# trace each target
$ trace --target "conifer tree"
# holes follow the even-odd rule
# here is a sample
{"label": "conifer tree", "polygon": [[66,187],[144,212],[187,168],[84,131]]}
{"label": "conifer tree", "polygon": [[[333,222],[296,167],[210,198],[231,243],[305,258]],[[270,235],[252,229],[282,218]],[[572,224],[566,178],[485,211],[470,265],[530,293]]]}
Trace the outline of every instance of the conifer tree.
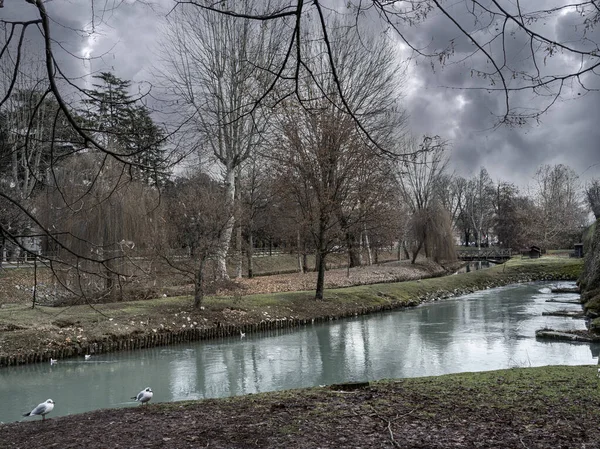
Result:
{"label": "conifer tree", "polygon": [[165,135],[161,128],[157,126],[151,118],[149,109],[129,93],[131,81],[121,79],[109,72],[103,72],[93,77],[97,82],[93,84],[94,89],[86,90],[88,98],[83,101],[86,107],[82,114],[85,118],[87,124],[96,134],[104,146],[110,149],[132,164],[130,172],[134,178],[150,184],[163,185],[168,177],[165,167],[167,163],[163,146]]}

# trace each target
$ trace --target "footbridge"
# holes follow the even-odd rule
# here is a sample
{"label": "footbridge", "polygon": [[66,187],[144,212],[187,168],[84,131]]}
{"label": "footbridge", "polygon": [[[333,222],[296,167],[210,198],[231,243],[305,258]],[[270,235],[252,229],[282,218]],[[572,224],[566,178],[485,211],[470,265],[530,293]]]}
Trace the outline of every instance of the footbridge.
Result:
{"label": "footbridge", "polygon": [[457,250],[457,256],[459,260],[467,261],[480,260],[486,260],[494,262],[495,261],[500,262],[508,260],[512,257],[512,252],[510,248],[482,248],[478,250]]}

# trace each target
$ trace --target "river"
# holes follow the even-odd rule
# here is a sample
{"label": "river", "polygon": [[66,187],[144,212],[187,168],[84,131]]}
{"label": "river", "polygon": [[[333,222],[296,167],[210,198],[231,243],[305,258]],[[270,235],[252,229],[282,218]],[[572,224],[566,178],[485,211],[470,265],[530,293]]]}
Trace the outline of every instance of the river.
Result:
{"label": "river", "polygon": [[539,341],[534,336],[535,330],[545,327],[557,329],[584,329],[584,321],[562,317],[542,316],[542,312],[562,309],[581,310],[580,305],[545,302],[549,298],[576,299],[578,294],[557,295],[550,292],[551,283],[528,283],[496,288],[403,310],[331,322],[297,329],[143,350],[92,356],[88,361],[82,358],[62,360],[52,366],[48,363],[0,369],[0,422],[10,422],[22,419],[20,414],[51,397],[57,405],[49,417],[79,413],[104,408],[137,406],[130,398],[149,385],[154,391],[153,402],[161,402],[220,397],[353,381],[441,375],[451,373],[534,366],[596,364],[600,345]]}

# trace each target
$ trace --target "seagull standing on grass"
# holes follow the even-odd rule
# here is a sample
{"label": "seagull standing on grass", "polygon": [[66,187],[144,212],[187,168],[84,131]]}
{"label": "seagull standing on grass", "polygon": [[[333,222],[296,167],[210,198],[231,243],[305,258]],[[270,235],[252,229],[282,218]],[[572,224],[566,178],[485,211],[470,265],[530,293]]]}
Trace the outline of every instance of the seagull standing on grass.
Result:
{"label": "seagull standing on grass", "polygon": [[26,413],[23,414],[24,417],[32,416],[41,415],[43,420],[45,419],[45,415],[52,411],[54,407],[54,401],[51,399],[47,399],[45,402],[41,403],[35,408],[30,412]]}
{"label": "seagull standing on grass", "polygon": [[151,400],[153,396],[153,392],[150,387],[146,388],[140,392],[139,391],[138,395],[135,397],[130,398],[133,399],[143,404],[145,404]]}

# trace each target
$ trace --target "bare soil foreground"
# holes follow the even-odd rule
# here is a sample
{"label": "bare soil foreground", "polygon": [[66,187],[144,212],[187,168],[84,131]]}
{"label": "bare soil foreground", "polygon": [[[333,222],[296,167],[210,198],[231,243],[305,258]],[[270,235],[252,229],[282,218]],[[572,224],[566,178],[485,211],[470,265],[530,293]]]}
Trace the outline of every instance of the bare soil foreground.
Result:
{"label": "bare soil foreground", "polygon": [[352,390],[339,386],[279,392],[224,399],[149,405],[126,409],[102,410],[74,416],[0,425],[0,447],[8,449],[55,448],[104,448],[408,448],[543,448],[600,448],[600,398],[596,366],[529,368],[377,382]]}

